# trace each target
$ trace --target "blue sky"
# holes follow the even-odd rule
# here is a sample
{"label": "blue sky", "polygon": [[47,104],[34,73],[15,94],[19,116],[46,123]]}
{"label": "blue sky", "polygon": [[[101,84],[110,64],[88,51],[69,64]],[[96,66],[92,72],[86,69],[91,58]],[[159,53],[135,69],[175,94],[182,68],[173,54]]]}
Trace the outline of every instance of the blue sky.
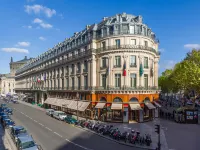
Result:
{"label": "blue sky", "polygon": [[75,32],[83,30],[87,24],[99,23],[104,16],[112,16],[118,13],[126,12],[127,13],[137,15],[142,15],[144,21],[153,31],[160,40],[159,48],[162,53],[160,61],[160,73],[167,68],[171,68],[177,62],[184,58],[186,53],[193,48],[200,48],[200,1],[198,0],[189,1],[177,0],[118,0],[100,0],[98,1],[90,0],[13,0],[1,0],[0,11],[0,17],[1,21],[0,26],[0,73],[9,73],[9,67],[10,57],[13,57],[14,61],[22,59],[27,55],[29,57],[35,57],[53,46],[59,42],[63,41],[66,37],[70,37]]}

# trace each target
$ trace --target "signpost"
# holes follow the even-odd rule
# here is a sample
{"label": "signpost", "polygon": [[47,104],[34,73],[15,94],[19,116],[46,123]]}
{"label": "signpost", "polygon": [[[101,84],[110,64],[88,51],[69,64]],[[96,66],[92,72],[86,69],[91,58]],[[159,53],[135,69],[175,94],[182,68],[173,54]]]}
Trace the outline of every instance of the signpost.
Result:
{"label": "signpost", "polygon": [[155,131],[158,135],[158,146],[156,150],[161,150],[160,137],[160,125],[156,124],[155,127]]}

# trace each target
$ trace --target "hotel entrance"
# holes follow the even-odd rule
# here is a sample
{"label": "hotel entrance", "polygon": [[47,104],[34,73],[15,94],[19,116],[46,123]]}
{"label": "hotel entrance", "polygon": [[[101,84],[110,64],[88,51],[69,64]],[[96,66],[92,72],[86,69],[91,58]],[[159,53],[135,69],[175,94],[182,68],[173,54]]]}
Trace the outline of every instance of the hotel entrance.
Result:
{"label": "hotel entrance", "polygon": [[140,106],[140,105],[137,98],[134,97],[129,100],[130,109],[129,118],[129,122],[139,122],[140,121],[139,118],[140,114],[139,114],[142,109]]}

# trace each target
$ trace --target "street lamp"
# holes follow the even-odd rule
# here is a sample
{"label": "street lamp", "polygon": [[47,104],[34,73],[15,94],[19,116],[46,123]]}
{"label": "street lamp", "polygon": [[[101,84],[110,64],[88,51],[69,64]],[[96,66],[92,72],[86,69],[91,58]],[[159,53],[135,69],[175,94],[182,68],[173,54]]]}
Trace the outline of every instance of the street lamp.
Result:
{"label": "street lamp", "polygon": [[76,95],[77,99],[77,122],[79,120],[78,115],[78,104],[79,98],[79,94],[78,91]]}

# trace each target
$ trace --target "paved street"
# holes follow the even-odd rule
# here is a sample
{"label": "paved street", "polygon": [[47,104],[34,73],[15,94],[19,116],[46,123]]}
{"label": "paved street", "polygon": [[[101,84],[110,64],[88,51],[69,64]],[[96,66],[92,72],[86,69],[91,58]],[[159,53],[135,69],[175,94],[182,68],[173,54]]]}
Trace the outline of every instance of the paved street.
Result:
{"label": "paved street", "polygon": [[44,149],[45,150],[64,150],[68,149],[73,150],[84,150],[82,149],[88,150],[92,149],[93,150],[112,149],[125,150],[123,149],[130,150],[140,150],[137,148],[129,147],[121,145],[116,143],[100,137],[91,133],[89,133],[80,129],[54,119],[48,116],[43,112],[39,110],[33,108],[22,104],[7,104],[10,106],[15,109],[13,116],[14,121],[15,120],[17,124],[22,125],[26,127],[30,134],[32,134],[37,143],[41,145]]}

